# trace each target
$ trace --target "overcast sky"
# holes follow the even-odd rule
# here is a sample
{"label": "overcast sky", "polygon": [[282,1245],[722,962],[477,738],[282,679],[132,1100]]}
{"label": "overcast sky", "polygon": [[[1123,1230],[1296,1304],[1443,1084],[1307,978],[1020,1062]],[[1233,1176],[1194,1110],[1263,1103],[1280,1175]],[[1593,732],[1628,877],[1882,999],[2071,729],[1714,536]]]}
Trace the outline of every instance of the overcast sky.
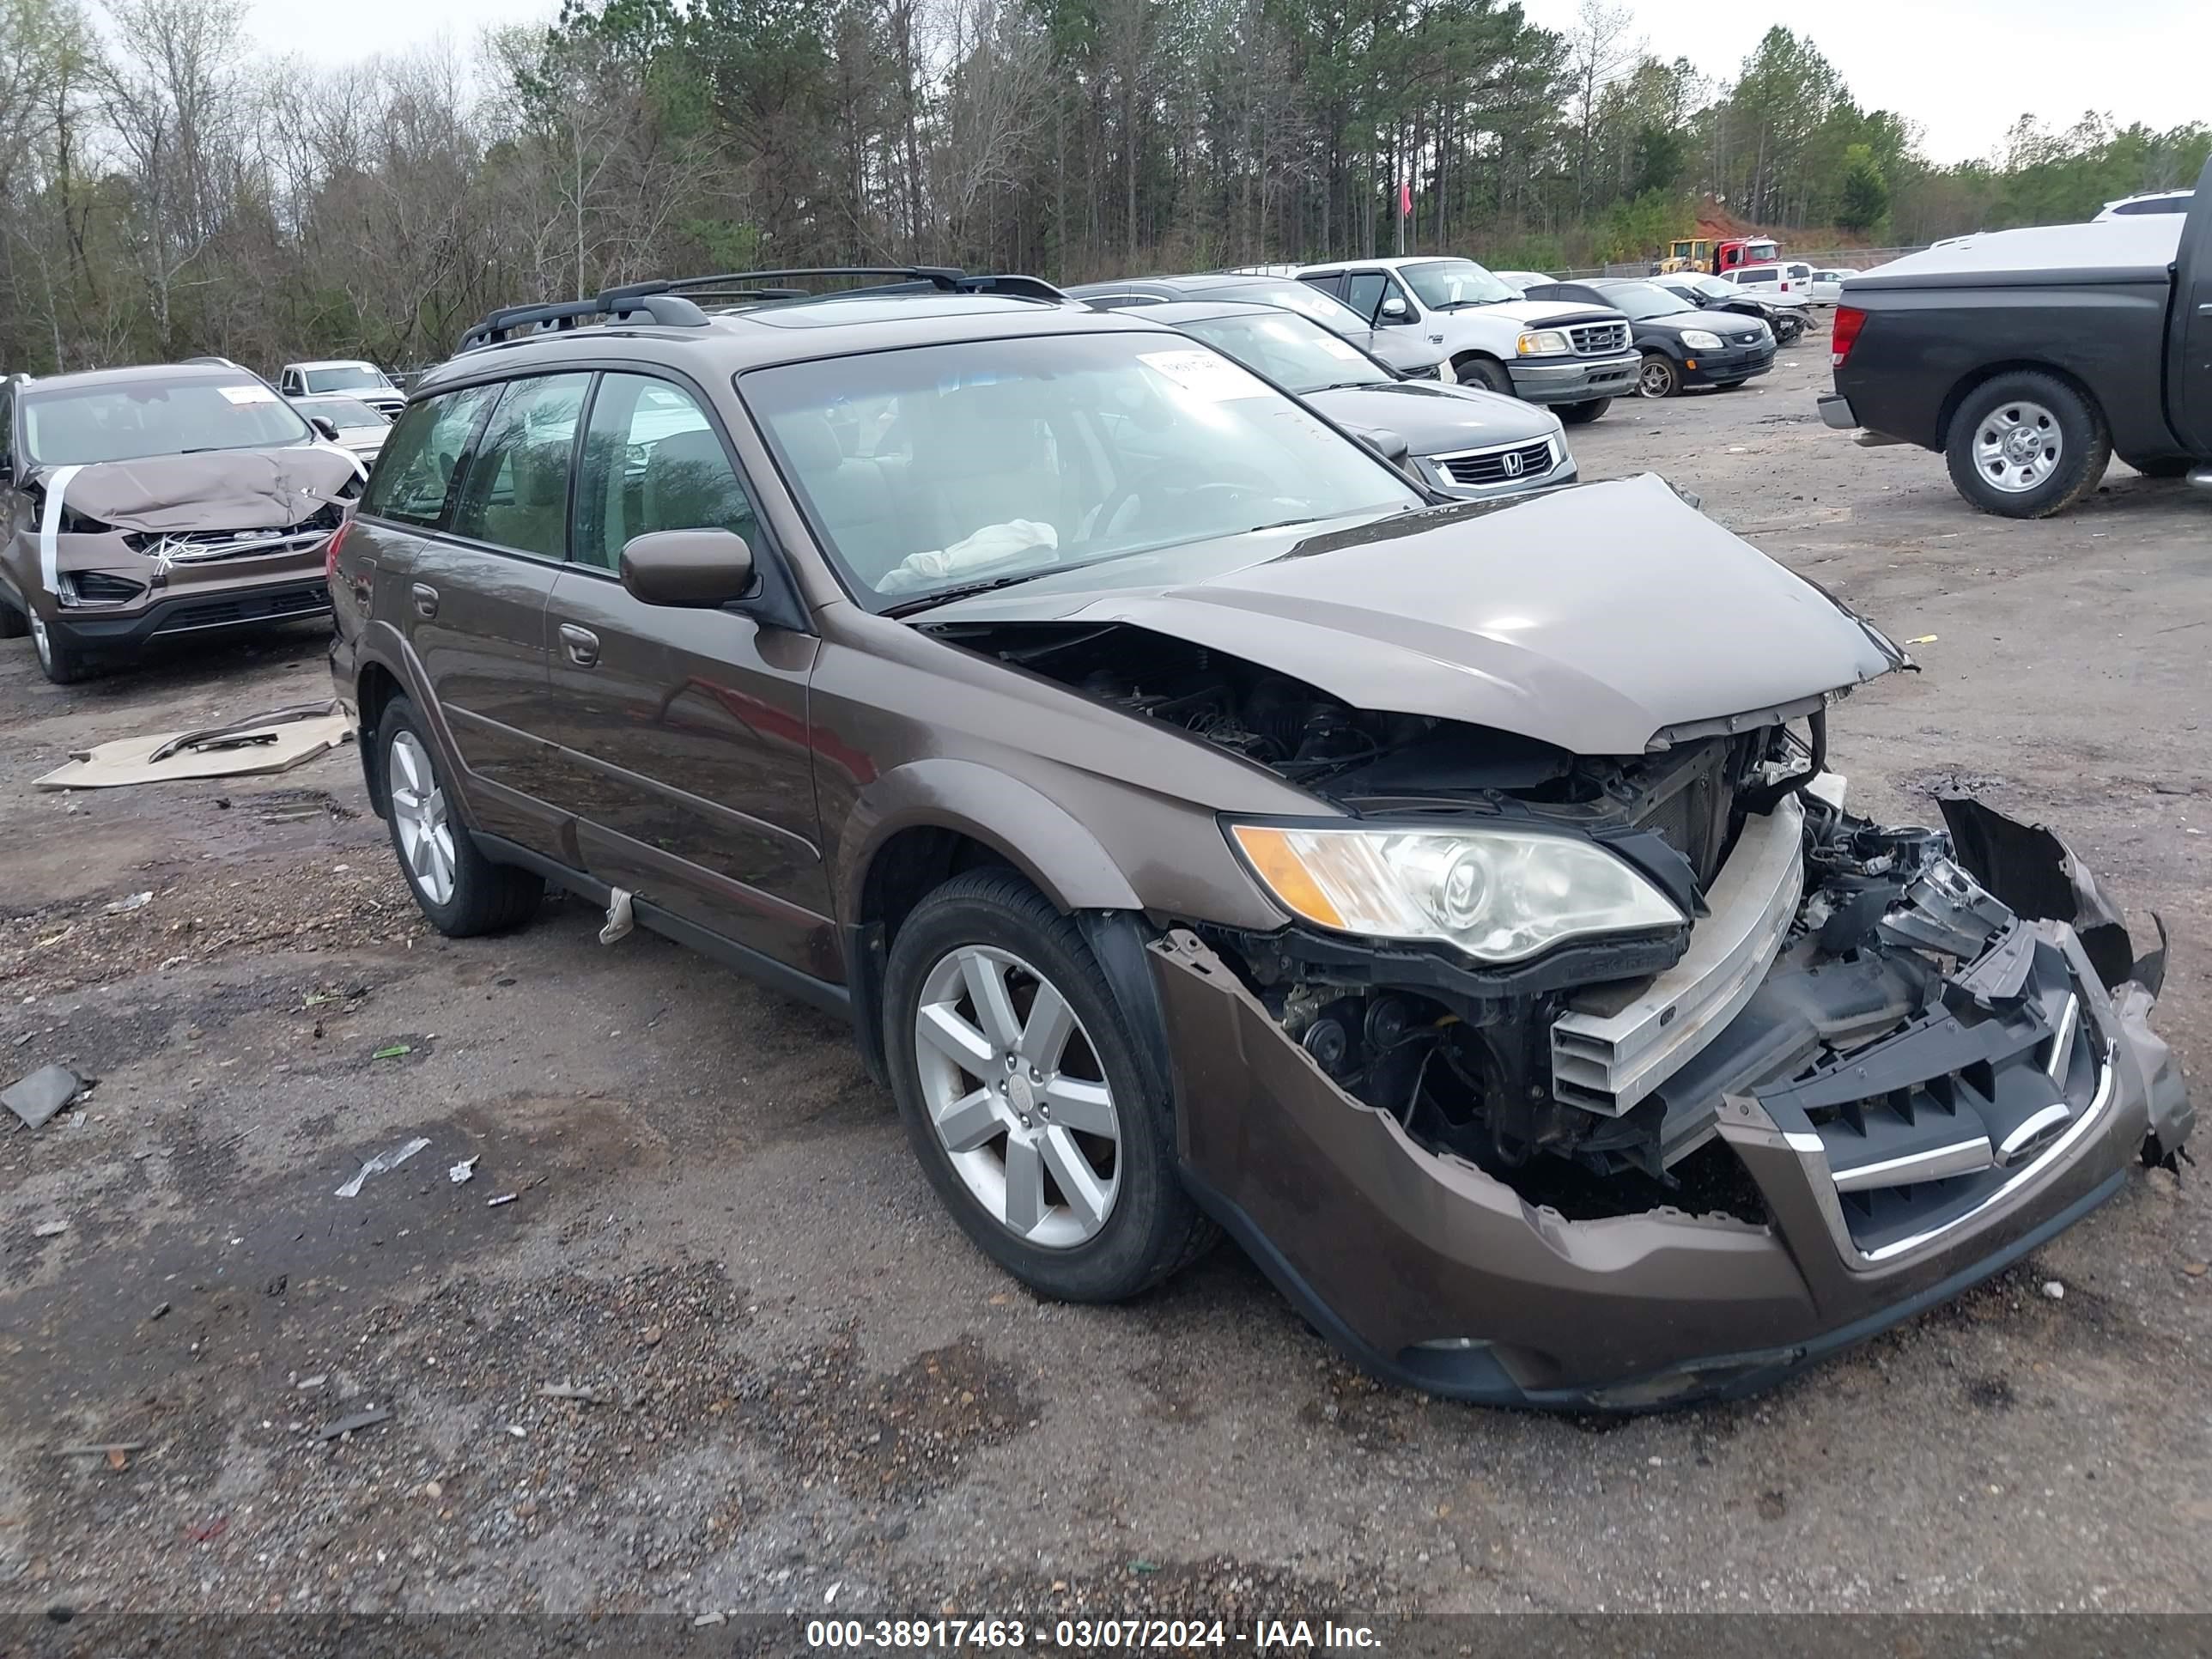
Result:
{"label": "overcast sky", "polygon": [[[1772,9],[1741,0],[1628,0],[1653,51],[1664,58],[1686,56],[1714,79],[1731,77],[1773,21],[1810,33],[1863,107],[1889,107],[1919,123],[1929,155],[1944,162],[1989,155],[2017,116],[2027,112],[2063,127],[2088,108],[2109,112],[2120,125],[2138,119],[2160,128],[2212,118],[2212,0],[1851,0]],[[332,61],[428,42],[442,33],[467,46],[483,27],[552,16],[558,0],[380,0],[372,7],[319,5],[294,0],[253,0],[248,24],[263,50]],[[1553,27],[1571,27],[1578,0],[1522,0],[1533,19]]]}

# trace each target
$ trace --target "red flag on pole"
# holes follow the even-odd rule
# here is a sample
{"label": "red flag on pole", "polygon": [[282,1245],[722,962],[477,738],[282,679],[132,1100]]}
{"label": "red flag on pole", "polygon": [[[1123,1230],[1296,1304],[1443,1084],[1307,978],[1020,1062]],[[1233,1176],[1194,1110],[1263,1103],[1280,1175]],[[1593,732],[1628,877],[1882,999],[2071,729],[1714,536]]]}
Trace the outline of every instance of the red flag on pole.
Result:
{"label": "red flag on pole", "polygon": [[1401,216],[1410,216],[1412,210],[1412,197],[1409,181],[1401,180],[1399,196],[1399,210]]}

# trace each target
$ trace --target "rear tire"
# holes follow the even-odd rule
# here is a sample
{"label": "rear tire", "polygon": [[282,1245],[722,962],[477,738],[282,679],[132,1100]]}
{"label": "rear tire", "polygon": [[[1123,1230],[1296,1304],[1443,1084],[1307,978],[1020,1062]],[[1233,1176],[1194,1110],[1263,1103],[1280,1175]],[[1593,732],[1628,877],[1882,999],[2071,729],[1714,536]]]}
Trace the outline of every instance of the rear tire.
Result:
{"label": "rear tire", "polygon": [[1971,393],[1954,416],[1946,441],[1946,460],[1956,489],[1967,501],[1987,513],[2022,520],[2050,517],[2073,506],[2094,490],[2106,472],[2111,456],[2110,434],[2102,414],[2067,381],[2042,371],[2022,371],[1998,376]]}
{"label": "rear tire", "polygon": [[1474,386],[1507,397],[1516,396],[1510,374],[1503,365],[1495,360],[1478,356],[1469,356],[1455,361],[1453,366],[1458,385]]}
{"label": "rear tire", "polygon": [[[935,1192],[971,1240],[1007,1273],[1045,1296],[1072,1302],[1117,1302],[1141,1293],[1198,1258],[1218,1236],[1184,1189],[1177,1171],[1172,1104],[1150,1085],[1123,1009],[1077,926],[1013,871],[986,867],[957,876],[923,899],[899,927],[886,963],[883,1033],[892,1089],[912,1146]],[[988,1008],[973,991],[980,975],[992,988]],[[1058,1021],[1038,1015],[1048,1006],[1062,1012]]]}
{"label": "rear tire", "polygon": [[1595,421],[1610,408],[1613,398],[1606,397],[1558,406],[1556,411],[1565,425],[1582,425]]}
{"label": "rear tire", "polygon": [[96,671],[94,660],[78,646],[56,636],[47,626],[33,614],[28,623],[40,666],[48,681],[59,685],[73,685],[91,678]]}
{"label": "rear tire", "polygon": [[403,695],[386,703],[376,727],[378,758],[388,828],[399,866],[418,907],[438,931],[451,938],[471,937],[510,929],[530,919],[542,898],[544,883],[535,872],[494,863],[484,856],[447,802],[447,783],[434,750],[410,701]]}

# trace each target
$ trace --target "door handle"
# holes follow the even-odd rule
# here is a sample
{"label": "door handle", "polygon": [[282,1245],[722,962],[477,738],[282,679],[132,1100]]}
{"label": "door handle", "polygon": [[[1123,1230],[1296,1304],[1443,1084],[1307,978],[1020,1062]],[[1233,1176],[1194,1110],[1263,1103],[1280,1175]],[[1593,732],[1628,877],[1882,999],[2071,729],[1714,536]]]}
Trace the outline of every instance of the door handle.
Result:
{"label": "door handle", "polygon": [[436,589],[426,584],[417,582],[411,586],[410,592],[413,605],[417,616],[427,619],[435,617],[439,604],[439,595]]}
{"label": "door handle", "polygon": [[588,667],[595,665],[599,658],[599,642],[598,636],[589,630],[576,625],[563,623],[559,626],[558,633],[569,660],[576,665]]}

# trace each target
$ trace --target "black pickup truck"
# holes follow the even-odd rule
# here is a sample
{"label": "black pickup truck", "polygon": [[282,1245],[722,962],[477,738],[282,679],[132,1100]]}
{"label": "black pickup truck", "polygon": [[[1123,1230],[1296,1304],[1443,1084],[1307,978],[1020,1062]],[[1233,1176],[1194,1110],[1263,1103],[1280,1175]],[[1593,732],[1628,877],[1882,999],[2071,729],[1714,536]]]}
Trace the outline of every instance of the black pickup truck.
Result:
{"label": "black pickup truck", "polygon": [[1862,444],[1909,442],[1944,454],[1959,493],[1985,511],[2017,518],[2043,518],[2067,508],[2096,489],[2114,452],[2138,471],[2212,486],[2212,163],[2208,163],[2188,212],[1972,235],[1850,278],[1836,311],[1831,341],[1835,392],[1819,399],[1823,421],[1840,429],[1863,428]]}

